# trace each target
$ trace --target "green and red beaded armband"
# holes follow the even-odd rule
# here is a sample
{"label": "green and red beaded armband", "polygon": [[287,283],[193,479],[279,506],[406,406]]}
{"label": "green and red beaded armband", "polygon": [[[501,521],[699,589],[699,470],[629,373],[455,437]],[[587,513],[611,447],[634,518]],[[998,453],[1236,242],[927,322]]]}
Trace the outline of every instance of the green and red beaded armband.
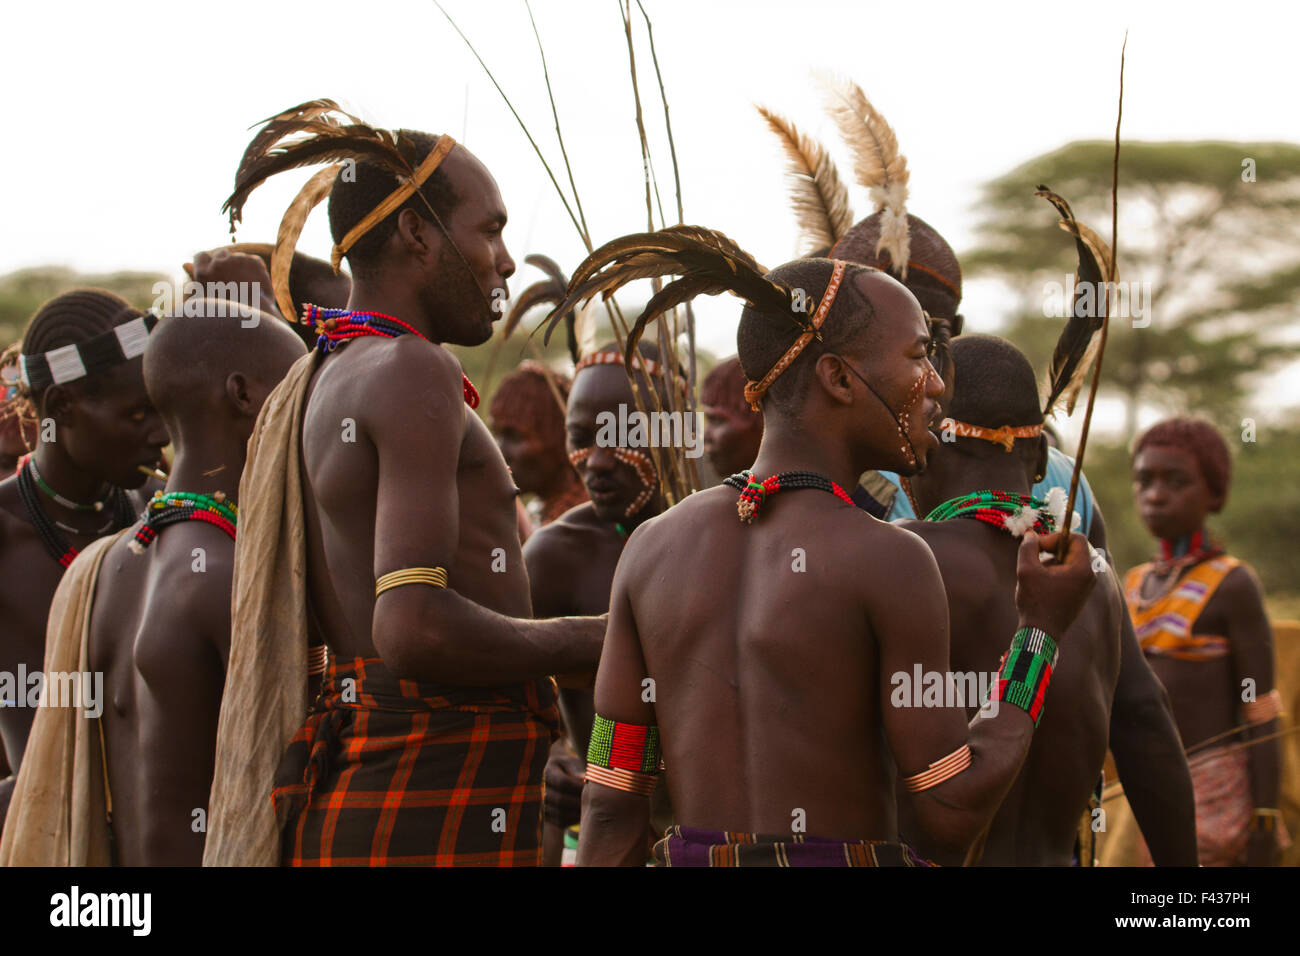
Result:
{"label": "green and red beaded armband", "polygon": [[660,768],[660,745],[658,728],[654,725],[643,725],[614,721],[595,714],[588,752],[586,777],[590,781],[628,792],[648,795],[653,791]]}
{"label": "green and red beaded armband", "polygon": [[1053,638],[1041,629],[1023,626],[1016,633],[1002,661],[994,695],[998,701],[1012,704],[1026,711],[1037,726],[1042,716],[1046,692],[1058,657],[1058,647]]}

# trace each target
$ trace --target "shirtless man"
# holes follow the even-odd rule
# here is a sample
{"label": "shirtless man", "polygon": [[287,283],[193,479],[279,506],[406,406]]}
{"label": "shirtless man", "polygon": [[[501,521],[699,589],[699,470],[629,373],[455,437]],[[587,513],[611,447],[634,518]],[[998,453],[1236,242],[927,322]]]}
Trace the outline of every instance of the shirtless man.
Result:
{"label": "shirtless man", "polygon": [[[140,489],[149,479],[140,469],[155,467],[169,438],[144,389],[141,357],[147,329],[142,313],[111,292],[79,289],[53,298],[36,313],[24,334],[22,354],[28,369],[28,391],[39,425],[39,443],[29,462],[0,486],[0,671],[31,676],[42,671],[48,609],[65,568],[77,552],[98,537],[131,525],[142,502],[130,499],[122,489]],[[0,706],[0,736],[13,775],[0,780],[0,821],[4,815],[36,711],[27,704],[28,687],[21,687],[22,706]],[[85,346],[93,341],[94,356],[61,352],[56,382],[45,356],[54,350]],[[119,326],[134,334],[117,335]]]}
{"label": "shirtless man", "polygon": [[1144,653],[1168,692],[1191,769],[1200,860],[1203,866],[1275,866],[1289,839],[1278,808],[1280,749],[1275,734],[1280,702],[1275,686],[1272,635],[1258,579],[1248,565],[1226,554],[1207,532],[1205,521],[1225,507],[1231,478],[1231,460],[1226,442],[1211,423],[1200,419],[1174,418],[1156,424],[1137,438],[1132,466],[1134,494],[1142,521],[1161,544],[1161,557],[1131,570],[1125,577],[1125,595]]}
{"label": "shirtless man", "polygon": [[[950,344],[955,383],[946,434],[953,438],[931,454],[925,470],[911,478],[912,493],[926,515],[945,504],[943,520],[903,521],[898,525],[918,535],[930,546],[943,577],[950,618],[951,664],[956,674],[985,676],[995,669],[1004,648],[1006,631],[1014,625],[1018,523],[1028,522],[1038,500],[1030,498],[1030,488],[1046,461],[1045,439],[1039,434],[1014,438],[1010,449],[985,436],[1004,426],[1031,432],[1043,424],[1034,369],[1011,343],[993,337],[965,335]],[[1107,566],[1103,586],[1095,588],[1065,638],[1066,651],[1053,675],[1051,700],[1020,774],[994,818],[983,847],[982,863],[1009,865],[1070,865],[1079,825],[1105,760],[1109,719],[1120,663],[1120,627],[1124,612],[1117,581]],[[934,859],[950,864],[963,862],[935,851]],[[973,715],[982,701],[965,700],[967,712]],[[990,502],[984,491],[1003,493],[1001,501]],[[901,695],[902,706],[912,706],[911,693]],[[915,832],[905,821],[904,833]]]}
{"label": "shirtless man", "polygon": [[[200,519],[163,524],[141,554],[139,534],[126,534],[110,546],[101,566],[91,614],[90,669],[104,674],[107,703],[102,717],[112,804],[116,862],[122,865],[199,865],[202,859],[218,717],[230,639],[230,600],[235,541],[224,528]],[[155,519],[183,512],[222,516],[226,506],[235,507],[247,442],[264,399],[306,349],[285,322],[265,314],[253,328],[225,309],[208,309],[208,315],[168,317],[153,333],[143,361],[147,392],[172,436],[174,459],[164,495],[147,513]],[[196,507],[172,495],[177,492],[211,498]]]}
{"label": "shirtless man", "polygon": [[[274,801],[284,825],[283,863],[308,865],[413,863],[538,864],[542,775],[556,720],[552,674],[591,672],[603,637],[602,620],[534,620],[516,526],[516,489],[487,427],[467,408],[478,396],[444,343],[474,346],[489,340],[513,265],[502,238],[507,213],[495,182],[478,158],[450,140],[413,131],[399,131],[410,166],[423,170],[396,209],[357,235],[355,231],[401,185],[390,169],[365,158],[337,178],[329,200],[331,232],[353,275],[349,311],[319,316],[332,348],[299,362],[267,405],[259,427],[283,443],[250,451],[245,482],[301,456],[307,611],[331,658],[324,689],[276,774]],[[228,800],[219,791],[223,759],[236,763],[256,742],[256,722],[239,713],[258,671],[237,671],[241,640],[256,647],[255,625],[242,629],[238,596],[213,795],[214,825],[231,828],[232,840],[210,832],[205,863],[247,862],[251,844],[256,862],[269,862],[263,829],[247,844],[240,828],[265,826],[267,780]],[[300,519],[281,510],[254,530],[246,512],[236,556],[253,537]],[[372,811],[374,791],[385,792],[385,813]],[[241,731],[222,744],[228,718]],[[301,440],[291,427],[301,400]],[[231,687],[237,672],[246,674],[249,686]],[[312,753],[329,757],[325,774]],[[270,607],[278,595],[261,592]]]}
{"label": "shirtless man", "polygon": [[[622,365],[603,364],[588,357],[578,363],[566,413],[566,429],[568,453],[591,500],[535,533],[523,548],[528,569],[534,613],[539,619],[569,615],[602,615],[607,612],[615,568],[631,531],[663,510],[663,499],[656,486],[647,486],[644,477],[655,473],[648,450],[598,446],[599,416],[637,408],[630,380]],[[591,689],[562,688],[559,697],[568,738],[555,743],[547,770],[547,823],[562,828],[578,823],[585,762],[593,715]],[[646,362],[658,363],[658,350],[647,343],[639,349]],[[592,354],[598,358],[618,353],[611,344]],[[552,856],[558,835],[547,829]],[[641,394],[648,394],[649,382],[640,374]]]}
{"label": "shirtless man", "polygon": [[[751,481],[741,494],[726,486],[699,492],[645,525],[630,540],[615,575],[608,632],[596,685],[597,728],[589,755],[578,863],[639,865],[660,741],[676,817],[690,826],[674,827],[654,849],[660,860],[673,864],[916,864],[920,860],[899,841],[893,778],[905,776],[925,845],[962,855],[987,825],[1019,770],[1041,712],[1033,706],[1055,645],[1029,629],[1016,635],[997,714],[970,721],[958,707],[888,708],[892,674],[913,670],[948,672],[948,618],[941,577],[929,549],[914,534],[878,521],[852,505],[845,490],[869,467],[915,473],[938,442],[930,429],[944,385],[929,362],[929,331],[920,307],[902,285],[880,273],[830,260],[802,260],[758,277],[735,255],[725,264],[739,279],[706,265],[702,278],[746,295],[737,344],[750,395],[762,402],[765,431]],[[1063,635],[1094,585],[1083,538],[1072,536],[1065,566],[1039,561],[1058,538],[1026,535],[1019,550],[1018,625]],[[811,320],[790,322],[806,298]]]}

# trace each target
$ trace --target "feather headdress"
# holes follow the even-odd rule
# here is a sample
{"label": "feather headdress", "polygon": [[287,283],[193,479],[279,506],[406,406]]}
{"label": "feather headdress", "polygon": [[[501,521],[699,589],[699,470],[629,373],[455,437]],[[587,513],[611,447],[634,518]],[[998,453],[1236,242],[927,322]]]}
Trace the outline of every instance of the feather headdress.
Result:
{"label": "feather headdress", "polygon": [[852,154],[855,180],[868,191],[877,211],[882,213],[881,231],[875,252],[887,252],[901,279],[906,277],[910,252],[910,236],[906,205],[910,175],[905,157],[901,154],[894,131],[868,100],[860,87],[848,80],[822,76],[821,81],[827,95],[827,108]]}
{"label": "feather headdress", "polygon": [[[503,341],[513,333],[526,313],[536,306],[542,304],[559,305],[565,298],[568,279],[555,261],[546,256],[538,254],[530,254],[525,257],[525,263],[533,266],[546,274],[546,278],[527,287],[519,294],[503,323],[502,336]],[[575,364],[580,360],[580,354],[576,312],[571,308],[563,316],[566,328],[569,353]]]}
{"label": "feather headdress", "polygon": [[1079,393],[1096,358],[1107,313],[1107,277],[1112,275],[1111,251],[1095,232],[1075,219],[1068,202],[1044,185],[1039,185],[1035,194],[1048,200],[1061,215],[1058,225],[1074,237],[1078,255],[1078,264],[1075,291],[1069,317],[1055,346],[1049,367],[1044,414],[1050,414],[1063,404],[1068,415],[1072,413]]}
{"label": "feather headdress", "polygon": [[623,236],[598,248],[574,271],[563,299],[547,319],[544,341],[547,341],[564,314],[579,302],[600,295],[607,299],[624,285],[638,279],[680,276],[653,295],[628,332],[625,347],[626,366],[632,375],[636,346],[649,322],[665,312],[700,295],[713,295],[729,292],[745,300],[762,312],[794,317],[801,314],[792,308],[793,289],[765,277],[765,271],[751,256],[723,234],[703,227],[679,225],[660,230]]}
{"label": "feather headdress", "polygon": [[762,106],[756,107],[781,143],[786,159],[786,171],[790,184],[790,197],[798,225],[805,254],[830,248],[846,234],[853,223],[853,215],[847,190],[829,153],[821,143],[800,131],[789,119]]}
{"label": "feather headdress", "polygon": [[266,119],[245,150],[237,169],[234,188],[221,210],[228,215],[232,234],[242,215],[243,207],[253,190],[273,176],[284,171],[324,163],[335,163],[312,176],[292,201],[281,222],[270,269],[276,301],[285,317],[293,321],[296,311],[288,290],[289,267],[296,242],[311,211],[328,196],[344,162],[369,162],[393,172],[400,187],[358,223],[334,249],[331,258],[336,272],[348,247],[412,195],[419,195],[441,228],[442,222],[418,188],[454,144],[449,137],[442,137],[434,151],[421,159],[419,147],[406,133],[375,128],[343,110],[331,99],[316,99],[291,108]]}

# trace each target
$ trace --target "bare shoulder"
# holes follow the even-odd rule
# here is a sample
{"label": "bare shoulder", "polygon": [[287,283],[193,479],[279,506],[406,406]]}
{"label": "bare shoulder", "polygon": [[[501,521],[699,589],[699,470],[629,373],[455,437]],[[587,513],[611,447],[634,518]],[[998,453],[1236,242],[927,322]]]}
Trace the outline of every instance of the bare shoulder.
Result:
{"label": "bare shoulder", "polygon": [[1232,602],[1234,609],[1240,609],[1248,606],[1263,605],[1263,589],[1256,573],[1250,565],[1245,562],[1241,562],[1224,577],[1217,590],[1217,594]]}
{"label": "bare shoulder", "polygon": [[[163,530],[154,546],[159,552],[154,556],[158,610],[174,616],[184,632],[228,642],[234,562],[234,542],[220,530],[201,522],[185,522]],[[125,538],[114,545],[115,550],[127,547]],[[128,554],[128,560],[138,560],[139,556]]]}
{"label": "bare shoulder", "polygon": [[584,557],[577,554],[583,545],[607,530],[598,519],[590,502],[586,502],[571,509],[557,519],[534,532],[523,545],[523,553],[530,566],[530,573],[534,562],[544,562],[551,565],[570,562],[574,557]]}

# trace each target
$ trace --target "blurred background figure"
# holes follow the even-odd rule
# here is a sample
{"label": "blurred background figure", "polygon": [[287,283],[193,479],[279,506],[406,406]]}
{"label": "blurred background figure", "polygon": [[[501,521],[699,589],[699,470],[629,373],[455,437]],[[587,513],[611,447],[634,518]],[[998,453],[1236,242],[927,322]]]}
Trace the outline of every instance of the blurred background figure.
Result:
{"label": "blurred background figure", "polygon": [[587,501],[588,497],[567,455],[565,440],[565,413],[571,380],[527,359],[513,372],[504,378],[494,395],[490,407],[490,426],[521,494],[534,496],[529,506],[529,517],[535,529],[547,525],[572,508]]}
{"label": "blurred background figure", "polygon": [[706,420],[704,440],[706,454],[712,467],[720,478],[748,470],[756,459],[763,432],[763,415],[751,410],[743,394],[747,379],[736,356],[721,361],[702,382],[700,403]]}

